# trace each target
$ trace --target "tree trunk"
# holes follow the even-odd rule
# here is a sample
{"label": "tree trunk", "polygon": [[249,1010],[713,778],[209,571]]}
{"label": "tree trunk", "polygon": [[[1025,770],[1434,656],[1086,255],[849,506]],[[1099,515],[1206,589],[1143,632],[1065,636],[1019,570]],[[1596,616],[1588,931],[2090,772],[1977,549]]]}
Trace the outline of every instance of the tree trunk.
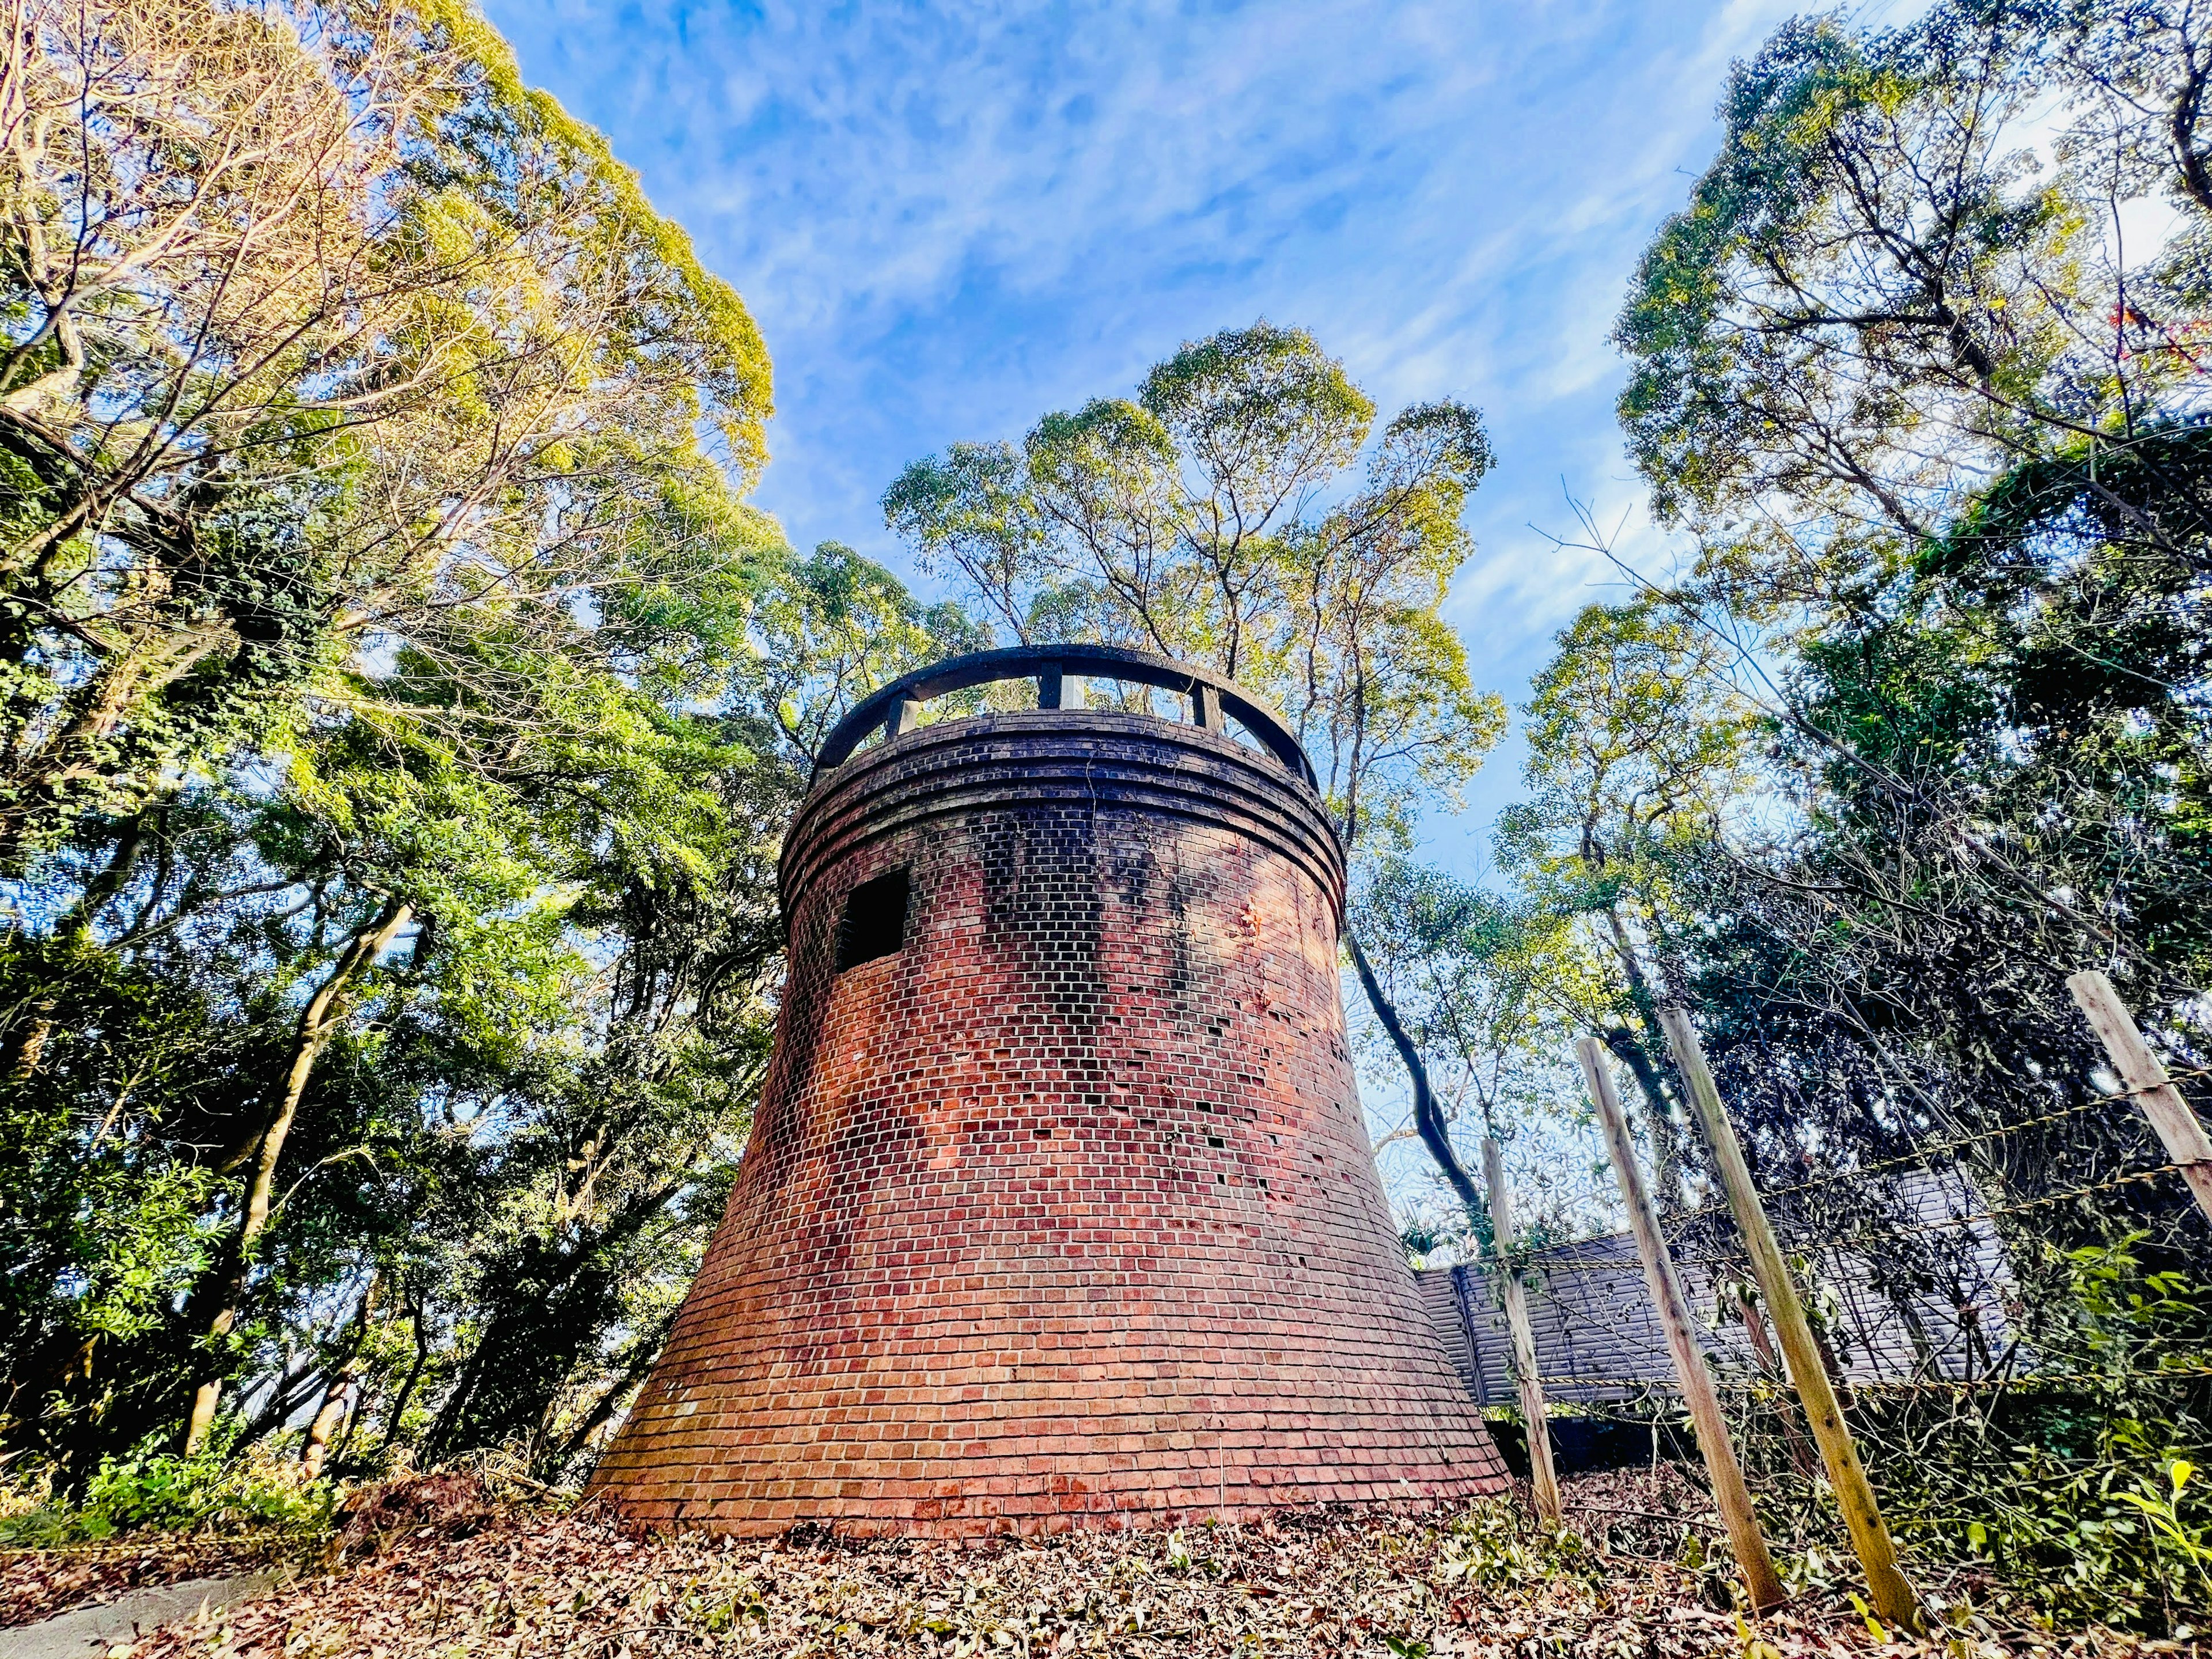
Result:
{"label": "tree trunk", "polygon": [[2168,133],[2183,185],[2191,200],[2201,210],[2212,212],[2212,173],[2196,142],[2196,128],[2207,86],[2207,74],[2197,67],[2191,53],[2191,68],[2168,114]]}
{"label": "tree trunk", "polygon": [[308,1480],[319,1479],[338,1431],[350,1422],[359,1405],[363,1347],[381,1297],[382,1278],[379,1272],[371,1276],[358,1305],[343,1356],[331,1372],[320,1406],[302,1443],[301,1461],[304,1474]]}
{"label": "tree trunk", "polygon": [[[1786,1386],[1788,1372],[1767,1329],[1765,1319],[1752,1291],[1741,1284],[1735,1291],[1746,1334],[1762,1372]],[[1817,1454],[1798,1425],[1793,1407],[1786,1400],[1777,1402],[1774,1408],[1785,1437],[1790,1459],[1799,1477],[1809,1482],[1818,1477],[1820,1471]]]}
{"label": "tree trunk", "polygon": [[1654,1200],[1663,1214],[1673,1215],[1680,1207],[1680,1139],[1676,1133],[1664,1079],[1652,1059],[1648,1043],[1626,1024],[1606,1029],[1601,1036],[1607,1048],[1629,1068],[1646,1103],[1655,1170]]}
{"label": "tree trunk", "polygon": [[1346,937],[1358,975],[1370,1005],[1409,1073],[1413,1088],[1415,1126],[1424,1144],[1463,1206],[1471,1226],[1478,1224],[1487,1211],[1470,1176],[1449,1142],[1446,1121],[1437,1106],[1425,1064],[1392,1004],[1383,991],[1357,938],[1348,932]]}
{"label": "tree trunk", "polygon": [[144,841],[145,812],[133,813],[110,857],[88,881],[56,931],[77,944],[88,943],[99,912],[122,890],[134,872]]}
{"label": "tree trunk", "polygon": [[32,1014],[8,1072],[11,1084],[19,1086],[28,1084],[36,1074],[43,1060],[43,1051],[51,1038],[58,1003],[55,998],[45,995],[32,1004]]}
{"label": "tree trunk", "polygon": [[71,788],[87,786],[103,773],[97,747],[124,723],[128,714],[188,673],[226,641],[234,638],[227,622],[191,629],[173,629],[131,652],[109,657],[70,699],[76,711],[51,738],[33,747],[19,744],[1,767],[12,799],[0,812],[0,867],[20,868],[41,824],[64,808]]}
{"label": "tree trunk", "polygon": [[349,1414],[357,1389],[356,1379],[346,1370],[331,1376],[321,1405],[308,1430],[302,1447],[301,1462],[303,1475],[310,1480],[320,1478],[331,1442]]}
{"label": "tree trunk", "polygon": [[[374,922],[354,938],[301,1015],[291,1063],[279,1104],[261,1136],[255,1152],[239,1231],[232,1243],[226,1280],[208,1328],[210,1339],[217,1343],[234,1329],[254,1244],[267,1224],[272,1205],[276,1166],[316,1061],[343,1022],[345,996],[362,969],[374,962],[407,923],[412,906],[394,896]],[[218,1376],[204,1379],[196,1391],[186,1426],[183,1447],[188,1455],[203,1446],[221,1397],[222,1379]]]}
{"label": "tree trunk", "polygon": [[270,1387],[265,1398],[228,1449],[234,1457],[283,1426],[304,1407],[317,1401],[324,1390],[327,1372],[317,1365],[313,1352],[288,1358],[284,1370]]}
{"label": "tree trunk", "polygon": [[615,1414],[618,1407],[646,1377],[662,1351],[663,1343],[641,1344],[622,1376],[609,1385],[592,1409],[564,1441],[557,1456],[564,1465],[587,1449],[592,1439]]}
{"label": "tree trunk", "polygon": [[1657,1005],[1651,982],[1620,913],[1617,902],[1604,910],[1613,946],[1644,1035],[1639,1038],[1625,1025],[1605,1033],[1606,1046],[1631,1068],[1650,1109],[1650,1133],[1655,1165],[1654,1197],[1663,1215],[1679,1211],[1680,1151],[1663,1079],[1650,1054],[1662,1046],[1656,1018]]}
{"label": "tree trunk", "polygon": [[[501,1277],[498,1291],[483,1304],[493,1311],[421,1448],[423,1462],[431,1467],[481,1446],[527,1437],[537,1445],[579,1357],[604,1328],[619,1247],[650,1224],[685,1185],[679,1177],[631,1198],[598,1231],[584,1233],[562,1249],[532,1238]],[[690,1154],[670,1158],[670,1168],[689,1168]]]}
{"label": "tree trunk", "polygon": [[409,1312],[413,1329],[415,1350],[411,1367],[386,1411],[384,1433],[376,1455],[380,1459],[388,1455],[398,1433],[404,1414],[429,1358],[430,1340],[427,1328],[427,1297],[410,1305]]}

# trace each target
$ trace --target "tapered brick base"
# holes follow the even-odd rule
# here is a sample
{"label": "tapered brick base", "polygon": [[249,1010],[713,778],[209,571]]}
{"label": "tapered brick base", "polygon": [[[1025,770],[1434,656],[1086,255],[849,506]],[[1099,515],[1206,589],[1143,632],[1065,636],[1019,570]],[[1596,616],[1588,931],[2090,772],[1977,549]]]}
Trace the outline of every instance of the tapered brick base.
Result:
{"label": "tapered brick base", "polygon": [[[639,1519],[757,1534],[814,1521],[853,1532],[974,1533],[1158,1522],[1294,1504],[1453,1500],[1502,1486],[1498,1454],[1424,1316],[1372,1166],[1346,1042],[1337,972],[1341,860],[1310,789],[1271,759],[1218,735],[1130,715],[1006,714],[921,729],[855,757],[816,789],[784,854],[792,970],[768,1087],[727,1212],[659,1364],[595,1477],[594,1487]],[[902,869],[912,896],[897,951],[836,971],[846,895],[865,880]]]}

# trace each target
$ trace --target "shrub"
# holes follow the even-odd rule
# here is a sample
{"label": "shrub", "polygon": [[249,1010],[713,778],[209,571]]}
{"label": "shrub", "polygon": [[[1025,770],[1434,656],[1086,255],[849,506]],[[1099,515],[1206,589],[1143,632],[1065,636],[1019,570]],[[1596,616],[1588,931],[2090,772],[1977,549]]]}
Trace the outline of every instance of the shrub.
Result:
{"label": "shrub", "polygon": [[48,1488],[19,1486],[10,1501],[0,1504],[0,1547],[42,1547],[102,1540],[119,1534],[148,1530],[267,1533],[304,1542],[322,1539],[332,1527],[338,1494],[329,1481],[305,1480],[297,1462],[287,1455],[257,1453],[235,1460],[213,1451],[185,1456],[142,1445],[125,1457],[102,1460],[78,1504],[58,1501]]}

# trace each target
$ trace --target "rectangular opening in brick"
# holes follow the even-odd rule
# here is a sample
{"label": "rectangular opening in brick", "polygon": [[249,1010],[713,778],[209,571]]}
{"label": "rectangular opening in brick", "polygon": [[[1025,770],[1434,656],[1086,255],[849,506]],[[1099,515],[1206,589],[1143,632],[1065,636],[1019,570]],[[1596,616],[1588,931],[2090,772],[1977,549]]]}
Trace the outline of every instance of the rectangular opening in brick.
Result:
{"label": "rectangular opening in brick", "polygon": [[873,878],[854,888],[848,896],[839,932],[836,969],[839,972],[897,952],[902,949],[909,896],[909,876],[903,867]]}

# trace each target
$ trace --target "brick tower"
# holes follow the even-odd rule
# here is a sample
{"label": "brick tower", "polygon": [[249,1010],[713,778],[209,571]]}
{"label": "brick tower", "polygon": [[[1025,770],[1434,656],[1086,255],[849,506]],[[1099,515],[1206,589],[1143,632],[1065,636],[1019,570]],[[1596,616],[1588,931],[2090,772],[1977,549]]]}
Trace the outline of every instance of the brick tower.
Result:
{"label": "brick tower", "polygon": [[[945,663],[885,687],[836,729],[781,855],[790,968],[773,1063],[727,1211],[658,1365],[593,1481],[638,1519],[762,1534],[812,1521],[855,1533],[969,1534],[1163,1522],[1292,1504],[1455,1499],[1501,1486],[1498,1455],[1423,1314],[1374,1171],[1346,1047],[1337,969],[1345,868],[1299,747],[1277,717],[1224,680],[1134,651],[1071,647],[991,652]],[[1018,678],[1037,682],[1037,709],[917,723],[929,698]],[[1062,675],[1166,690],[1188,720],[1080,707]]]}

